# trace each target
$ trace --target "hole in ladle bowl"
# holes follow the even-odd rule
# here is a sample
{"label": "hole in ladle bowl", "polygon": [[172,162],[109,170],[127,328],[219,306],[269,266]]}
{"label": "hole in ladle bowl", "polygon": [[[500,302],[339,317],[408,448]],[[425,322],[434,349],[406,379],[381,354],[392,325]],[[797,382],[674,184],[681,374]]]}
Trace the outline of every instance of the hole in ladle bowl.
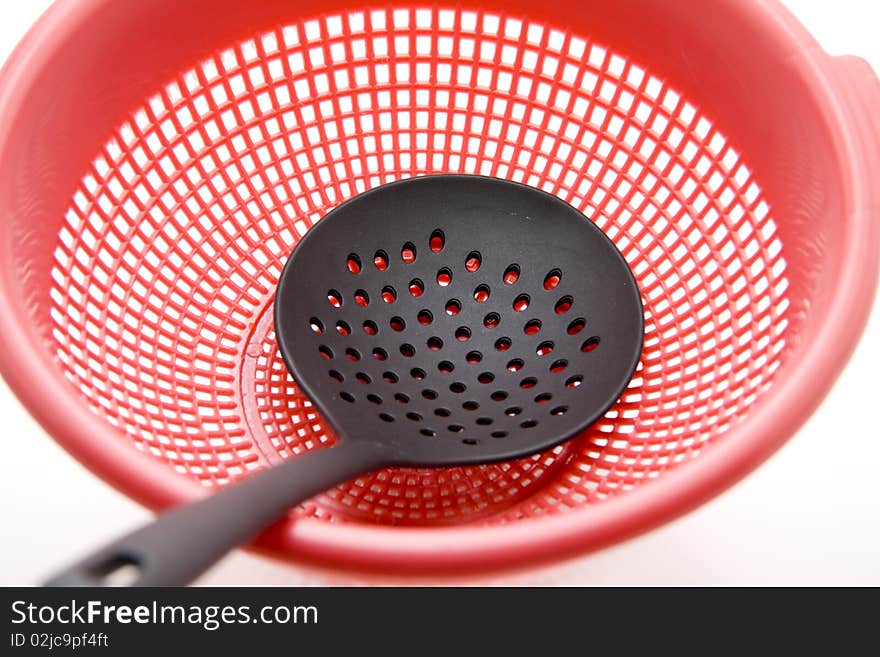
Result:
{"label": "hole in ladle bowl", "polygon": [[560,283],[562,278],[562,274],[561,270],[557,269],[553,269],[546,275],[543,284],[544,289],[549,291],[555,289]]}
{"label": "hole in ladle bowl", "polygon": [[406,264],[411,264],[416,261],[417,254],[416,247],[410,241],[404,244],[401,250],[401,257],[402,261]]}
{"label": "hole in ladle bowl", "polygon": [[362,267],[360,257],[353,253],[348,256],[346,262],[347,268],[350,273],[357,275],[361,273]]}
{"label": "hole in ladle bowl", "polygon": [[476,251],[472,251],[466,258],[465,263],[465,268],[467,272],[473,273],[479,270],[482,263],[482,257],[480,253]]}
{"label": "hole in ladle bowl", "polygon": [[375,253],[373,261],[374,265],[379,271],[383,271],[387,270],[389,265],[389,261],[387,253],[382,250],[380,250]]}
{"label": "hole in ladle bowl", "polygon": [[530,303],[530,298],[528,294],[521,294],[514,300],[513,305],[513,309],[517,312],[523,312],[529,307]]}
{"label": "hole in ladle bowl", "polygon": [[369,305],[370,299],[368,293],[364,290],[358,289],[354,294],[354,299],[356,304],[361,307],[365,307]]}
{"label": "hole in ladle bowl", "polygon": [[443,250],[445,243],[445,235],[443,231],[439,229],[435,229],[432,233],[429,239],[429,248],[434,253],[438,253]]}

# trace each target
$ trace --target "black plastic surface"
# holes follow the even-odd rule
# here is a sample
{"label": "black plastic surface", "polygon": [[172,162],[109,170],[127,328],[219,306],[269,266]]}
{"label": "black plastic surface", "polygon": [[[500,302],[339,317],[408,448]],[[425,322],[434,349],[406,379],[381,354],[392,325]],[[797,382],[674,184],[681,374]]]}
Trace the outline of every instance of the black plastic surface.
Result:
{"label": "black plastic surface", "polygon": [[474,176],[431,176],[392,183],[358,196],[327,215],[305,235],[283,271],[276,297],[275,320],[280,349],[294,378],[343,440],[380,441],[389,447],[396,463],[429,466],[469,464],[517,458],[556,445],[595,422],[619,397],[635,371],[641,351],[644,326],[640,296],[631,271],[612,242],[578,211],[550,194],[511,182]]}

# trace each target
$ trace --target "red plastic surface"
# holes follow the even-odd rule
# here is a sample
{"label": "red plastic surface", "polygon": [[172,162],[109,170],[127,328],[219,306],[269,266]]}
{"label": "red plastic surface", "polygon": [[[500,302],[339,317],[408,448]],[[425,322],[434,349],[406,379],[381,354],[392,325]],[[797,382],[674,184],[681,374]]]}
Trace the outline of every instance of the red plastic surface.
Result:
{"label": "red plastic surface", "polygon": [[306,504],[263,537],[259,545],[281,554],[326,564],[382,570],[436,572],[509,566],[593,549],[651,527],[707,499],[755,466],[791,435],[826,393],[853,347],[865,320],[877,277],[880,85],[863,62],[831,59],[775,4],[723,1],[710,7],[655,1],[542,4],[518,1],[441,6],[400,3],[290,2],[64,0],[55,6],[15,53],[0,79],[0,317],[0,370],[53,436],[102,476],[155,508],[181,501],[334,439],[289,378],[276,349],[269,310],[283,260],[310,226],[334,206],[359,192],[402,177],[449,172],[493,175],[544,188],[583,210],[616,242],[638,277],[646,308],[647,332],[642,366],[621,402],[592,429],[550,453],[507,464],[471,468],[384,471],[341,487]]}

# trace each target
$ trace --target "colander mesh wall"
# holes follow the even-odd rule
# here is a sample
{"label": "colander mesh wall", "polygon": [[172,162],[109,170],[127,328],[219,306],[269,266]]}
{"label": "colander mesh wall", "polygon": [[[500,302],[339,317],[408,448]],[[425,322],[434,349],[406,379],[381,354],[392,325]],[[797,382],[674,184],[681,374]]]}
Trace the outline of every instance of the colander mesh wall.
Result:
{"label": "colander mesh wall", "polygon": [[284,370],[267,314],[284,260],[305,232],[334,206],[362,191],[405,177],[437,173],[479,174],[515,180],[555,194],[584,212],[615,241],[637,276],[646,308],[646,341],[642,363],[625,396],[601,421],[565,447],[521,461],[484,467],[380,472],[329,492],[295,512],[334,520],[413,524],[510,521],[592,504],[642,484],[706,449],[744,416],[781,365],[788,326],[786,263],[771,209],[750,167],[711,116],[640,62],[606,48],[598,36],[484,11],[414,8],[339,13],[291,22],[234,44],[185,70],[132,110],[85,172],[71,200],[55,251],[51,295],[54,350],[66,376],[97,413],[146,453],[208,486],[223,485],[251,471],[335,440]]}

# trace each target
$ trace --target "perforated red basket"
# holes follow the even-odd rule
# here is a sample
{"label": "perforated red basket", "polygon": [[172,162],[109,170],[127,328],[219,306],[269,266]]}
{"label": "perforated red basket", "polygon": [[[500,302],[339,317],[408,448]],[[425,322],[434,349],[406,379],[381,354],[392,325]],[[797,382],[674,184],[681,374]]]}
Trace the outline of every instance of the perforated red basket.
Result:
{"label": "perforated red basket", "polygon": [[259,546],[299,560],[381,571],[443,572],[520,565],[591,550],[650,528],[703,502],[755,467],[795,431],[832,385],[864,326],[877,277],[880,212],[880,84],[862,60],[828,56],[776,2],[561,1],[491,0],[472,3],[240,0],[60,0],[36,26],[8,62],[0,80],[0,368],[11,386],[52,435],[102,477],[155,509],[191,499],[259,469],[335,440],[285,371],[271,327],[272,294],[285,259],[302,235],[331,208],[358,193],[398,178],[436,173],[473,173],[515,180],[549,191],[582,210],[615,241],[639,279],[648,326],[642,363],[626,394],[602,421],[563,447],[522,461],[484,467],[386,471],[351,482],[309,502],[259,539]]}

